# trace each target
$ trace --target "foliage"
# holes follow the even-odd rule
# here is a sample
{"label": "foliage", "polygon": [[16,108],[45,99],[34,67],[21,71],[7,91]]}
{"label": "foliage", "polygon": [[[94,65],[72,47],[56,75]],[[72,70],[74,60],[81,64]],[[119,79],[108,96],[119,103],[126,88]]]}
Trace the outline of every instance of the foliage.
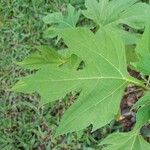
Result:
{"label": "foliage", "polygon": [[[71,91],[81,92],[79,99],[67,112],[60,126],[62,126],[59,130],[60,133],[63,133],[76,130],[80,130],[92,123],[95,129],[96,129],[105,125],[117,114],[119,105],[119,101],[123,93],[126,83],[131,80],[128,76],[126,69],[126,64],[125,59],[124,48],[122,43],[112,31],[110,34],[106,33],[108,31],[99,31],[96,35],[92,34],[88,29],[82,29],[78,28],[78,29],[63,30],[63,34],[61,31],[61,36],[62,36],[72,52],[77,54],[80,57],[86,62],[84,69],[77,71],[77,69],[71,71],[67,69],[48,66],[42,67],[42,69],[38,71],[38,73],[34,74],[29,77],[25,78],[17,83],[13,89],[16,91],[25,92],[31,92],[38,91],[42,97],[43,102],[46,103],[50,101],[56,100]],[[111,108],[112,105],[114,105],[114,109],[111,114],[106,110]],[[101,114],[99,113],[103,112],[103,116],[97,120],[97,114]],[[112,55],[107,55],[112,51],[116,52]],[[102,44],[101,48],[98,48],[98,44]],[[104,35],[108,40],[103,39]],[[72,35],[72,38],[69,38],[69,35]],[[106,81],[110,81],[108,85]],[[91,61],[94,59],[95,63]],[[48,88],[47,83],[49,83],[49,87]],[[111,102],[108,103],[110,100],[111,97]],[[80,105],[82,104],[84,100],[84,104]],[[102,89],[105,87],[105,90]],[[106,70],[110,70],[109,72]],[[95,92],[100,91],[102,92]],[[92,110],[95,109],[95,111]],[[77,123],[80,122],[80,124]]]}
{"label": "foliage", "polygon": [[64,11],[65,15],[64,15],[60,12],[53,13],[49,14],[45,17],[44,17],[43,21],[47,24],[53,25],[46,31],[46,36],[52,38],[58,35],[54,32],[58,29],[69,28],[67,27],[71,28],[75,27],[79,19],[80,13],[79,11],[76,12],[74,7],[72,5],[68,4],[67,9],[67,13],[65,12]]}
{"label": "foliage", "polygon": [[[55,135],[57,136],[68,132],[79,131],[92,124],[93,128],[93,131],[110,123],[113,119],[117,119],[120,114],[119,105],[125,89],[129,85],[135,85],[149,91],[149,81],[145,75],[150,75],[146,65],[149,60],[147,53],[149,53],[149,25],[146,25],[149,18],[150,5],[136,1],[126,0],[128,1],[118,0],[107,1],[102,0],[98,1],[94,0],[92,4],[90,0],[86,0],[85,5],[87,10],[82,11],[86,18],[93,20],[96,24],[95,28],[91,31],[85,27],[76,27],[79,17],[79,11],[69,4],[67,14],[57,13],[51,13],[43,20],[53,27],[53,32],[48,33],[52,39],[57,35],[63,39],[56,43],[61,45],[62,51],[56,51],[52,48],[40,46],[39,51],[29,56],[22,62],[17,63],[20,65],[31,70],[36,69],[32,74],[21,79],[12,89],[13,90],[30,94],[36,92],[40,94],[43,104],[64,98],[69,92],[73,92],[78,95],[74,103],[65,113],[60,123]],[[140,129],[149,122],[149,92],[136,103],[134,109],[138,109],[136,116],[136,123],[132,131],[128,133],[115,133],[107,137],[101,144],[104,145],[104,149],[132,149],[148,149],[149,145],[140,134]],[[126,47],[132,44],[136,44],[136,49],[135,51],[139,61],[134,64],[135,69],[143,73],[142,76],[145,81],[141,81],[130,76],[127,71],[126,55],[125,50]],[[138,30],[142,31],[147,26],[143,35],[139,34]],[[72,27],[64,26],[65,23],[69,24],[73,22]],[[37,44],[39,45],[48,44],[48,41]],[[127,26],[130,29],[127,33]],[[36,1],[32,1],[34,5]],[[126,147],[126,143],[128,143],[128,147]]]}
{"label": "foliage", "polygon": [[149,146],[150,146],[146,141],[145,142],[141,135],[139,135],[140,130],[142,126],[147,124],[150,120],[150,92],[148,92],[145,96],[140,99],[134,106],[134,108],[139,108],[137,113],[136,116],[136,123],[133,129],[133,131],[131,131],[128,133],[115,133],[109,136],[101,142],[101,145],[107,145],[104,149],[104,150],[106,149],[117,150],[121,149],[126,150],[130,149],[135,150],[149,150]]}
{"label": "foliage", "polygon": [[133,132],[133,131],[129,133],[115,133],[109,136],[105,139],[103,141],[101,144],[107,145],[108,143],[108,146],[103,148],[105,150],[122,150],[120,149],[126,150],[130,149],[131,150],[149,150],[149,145],[137,132]]}
{"label": "foliage", "polygon": [[126,44],[133,44],[137,42],[139,38],[139,35],[132,30],[130,32],[126,32],[126,31],[123,27],[123,25],[129,26],[130,28],[135,29],[139,29],[143,28],[149,17],[150,10],[150,6],[144,3],[138,2],[138,0],[111,0],[113,1],[105,0],[100,0],[99,2],[96,0],[90,1],[92,0],[86,0],[85,3],[87,10],[84,10],[83,13],[86,17],[92,20],[98,25],[101,27],[102,26],[108,27],[108,28],[112,27],[116,29],[119,35],[121,35],[121,36]]}
{"label": "foliage", "polygon": [[95,0],[91,1],[90,0],[86,0],[85,4],[87,9],[88,10],[83,11],[83,14],[88,18],[94,20],[99,26],[104,25],[111,26],[119,24],[125,24],[131,27],[136,29],[140,29],[144,27],[144,23],[147,22],[148,16],[149,18],[148,12],[150,11],[149,9],[149,5],[139,2],[136,0],[125,0],[127,1],[119,0],[114,0],[110,1],[106,0],[100,0],[99,2]]}
{"label": "foliage", "polygon": [[21,62],[17,62],[17,64],[25,68],[30,69],[38,69],[42,68],[42,66],[49,64],[53,64],[57,66],[57,65],[59,66],[63,64],[67,61],[67,57],[66,59],[65,56],[62,56],[55,51],[54,49],[44,46],[40,46],[39,48],[38,46],[38,51],[32,54],[28,57],[24,59],[25,60]]}
{"label": "foliage", "polygon": [[149,69],[150,63],[150,24],[149,21],[146,27],[145,31],[141,40],[138,44],[136,50],[137,53],[139,57],[139,63],[138,61],[136,65],[138,69],[138,70],[145,74],[146,75],[150,75],[150,67]]}
{"label": "foliage", "polygon": [[145,96],[140,99],[134,106],[134,108],[139,108],[136,116],[137,122],[135,126],[136,129],[139,129],[144,125],[150,121],[150,92],[149,92],[145,94]]}
{"label": "foliage", "polygon": [[[38,0],[22,0],[24,1],[16,0],[1,0],[0,3],[0,149],[5,150],[15,150],[48,149],[86,149],[89,147],[96,147],[96,143],[93,138],[94,137],[87,129],[81,139],[80,133],[79,135],[73,134],[56,138],[52,137],[59,121],[58,117],[59,118],[64,110],[68,107],[68,102],[57,103],[53,104],[53,107],[49,104],[41,107],[40,100],[39,96],[35,95],[20,94],[12,92],[9,90],[16,82],[20,77],[28,75],[34,72],[29,70],[24,69],[31,66],[25,67],[22,63],[23,69],[18,67],[15,62],[19,62],[23,59],[29,57],[32,52],[41,58],[41,54],[46,54],[41,50],[40,45],[54,46],[54,39],[43,39],[43,33],[47,27],[43,22],[43,17],[49,12],[58,11],[64,3],[59,0],[48,1]],[[39,48],[39,52],[35,51]],[[64,54],[66,59],[67,54]],[[68,99],[68,96],[65,98]]]}

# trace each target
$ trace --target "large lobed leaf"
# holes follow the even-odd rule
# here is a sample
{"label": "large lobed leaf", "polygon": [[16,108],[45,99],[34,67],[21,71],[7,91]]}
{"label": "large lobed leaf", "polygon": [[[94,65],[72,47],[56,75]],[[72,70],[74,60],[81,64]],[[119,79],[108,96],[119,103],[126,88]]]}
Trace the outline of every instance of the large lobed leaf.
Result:
{"label": "large lobed leaf", "polygon": [[67,29],[59,32],[59,35],[62,36],[70,51],[70,53],[75,54],[85,62],[85,68],[81,70],[68,70],[67,68],[47,66],[42,67],[36,74],[28,76],[24,78],[16,84],[13,89],[20,92],[28,92],[26,93],[38,92],[42,97],[43,103],[47,103],[58,99],[65,96],[68,92],[73,91],[81,92],[79,97],[77,101],[66,111],[64,116],[57,131],[56,135],[80,130],[86,127],[91,124],[93,124],[93,130],[94,130],[107,124],[113,119],[118,112],[121,98],[123,94],[125,88],[128,82],[131,82],[139,84],[136,80],[128,76],[126,62],[124,46],[121,39],[112,30],[106,31],[103,29],[94,34],[86,28],[77,28],[75,29]]}

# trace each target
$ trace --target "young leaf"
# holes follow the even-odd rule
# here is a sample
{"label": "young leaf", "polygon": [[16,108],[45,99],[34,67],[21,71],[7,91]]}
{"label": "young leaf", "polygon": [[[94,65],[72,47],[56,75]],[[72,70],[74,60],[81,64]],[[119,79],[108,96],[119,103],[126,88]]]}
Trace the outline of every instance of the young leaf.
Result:
{"label": "young leaf", "polygon": [[80,13],[80,11],[76,11],[74,7],[70,4],[68,4],[67,9],[67,14],[65,15],[61,14],[63,13],[57,12],[49,14],[45,17],[44,16],[43,20],[46,24],[50,24],[52,26],[45,32],[45,36],[48,37],[53,38],[57,36],[57,33],[55,31],[58,29],[62,29],[75,27],[79,19]]}
{"label": "young leaf", "polygon": [[[37,91],[42,97],[44,103],[50,102],[57,99],[65,96],[68,92],[73,91],[81,92],[79,97],[77,101],[71,106],[65,114],[61,122],[56,134],[57,135],[74,131],[78,131],[86,127],[91,124],[93,124],[93,130],[94,130],[107,124],[111,121],[118,112],[121,97],[128,82],[131,82],[142,85],[138,81],[130,77],[127,72],[126,67],[127,69],[125,54],[124,45],[122,41],[112,30],[106,31],[103,29],[95,34],[85,28],[77,28],[73,29],[67,29],[59,32],[59,35],[63,38],[69,49],[72,54],[75,54],[85,62],[85,67],[81,70],[69,70],[65,68],[54,68],[46,66],[41,69],[35,74],[24,78],[15,85],[14,90],[29,93]],[[107,110],[111,110],[110,112]]]}
{"label": "young leaf", "polygon": [[115,133],[110,135],[103,140],[100,145],[105,145],[107,146],[102,149],[105,150],[149,150],[150,146],[150,144],[144,140],[142,136],[138,134],[137,130],[135,133],[135,131],[133,132],[134,131],[127,133]]}

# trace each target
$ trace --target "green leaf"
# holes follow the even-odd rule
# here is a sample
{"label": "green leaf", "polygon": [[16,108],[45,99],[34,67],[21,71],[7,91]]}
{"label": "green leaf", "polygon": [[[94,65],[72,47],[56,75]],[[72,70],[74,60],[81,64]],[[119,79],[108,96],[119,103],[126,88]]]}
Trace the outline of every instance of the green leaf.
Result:
{"label": "green leaf", "polygon": [[105,138],[101,143],[101,145],[105,145],[107,146],[102,149],[104,150],[149,150],[150,146],[150,144],[144,140],[142,136],[138,134],[137,130],[136,132],[131,131],[133,132],[123,133],[115,133]]}
{"label": "green leaf", "polygon": [[62,29],[75,27],[79,19],[80,13],[80,11],[76,11],[74,7],[70,4],[68,4],[67,8],[67,12],[64,16],[62,13],[58,12],[53,13],[49,14],[45,17],[44,16],[43,20],[46,24],[50,24],[51,26],[51,27],[47,29],[45,33],[45,37],[48,37],[53,38],[57,36],[57,33],[55,31],[58,29]]}
{"label": "green leaf", "polygon": [[124,11],[122,12],[118,21],[116,22],[118,23],[125,24],[135,29],[140,29],[144,28],[146,24],[148,19],[149,19],[150,7],[150,5],[149,4],[138,2],[140,3],[136,3],[130,7],[129,7]]}
{"label": "green leaf", "polygon": [[135,64],[136,68],[141,72],[146,75],[150,75],[150,66],[149,68],[150,64],[150,22],[148,22],[145,30],[143,35],[141,39],[137,45],[136,50],[136,52],[139,58],[138,60],[140,60],[136,63]]}
{"label": "green leaf", "polygon": [[140,59],[140,61],[136,63],[136,68],[141,72],[146,75],[150,75],[150,53],[148,54],[146,54],[148,55]]}
{"label": "green leaf", "polygon": [[106,147],[102,148],[105,150],[129,150],[127,149],[134,150],[149,150],[150,144],[149,144],[143,139],[141,135],[139,135],[139,134],[141,127],[150,121],[150,92],[147,92],[145,96],[140,99],[134,106],[134,108],[139,108],[139,109],[136,115],[136,123],[133,131],[126,133],[115,133],[109,136],[100,143],[101,145],[105,145]]}
{"label": "green leaf", "polygon": [[59,66],[67,62],[67,58],[66,58],[61,55],[56,51],[53,49],[46,46],[41,46],[39,47],[38,48],[38,52],[36,52],[30,55],[21,62],[17,62],[17,64],[24,68],[29,69],[40,69],[41,67],[49,64]]}
{"label": "green leaf", "polygon": [[150,92],[148,92],[144,95],[145,96],[138,100],[138,101],[134,106],[134,108],[143,107],[148,106],[146,105],[150,105]]}
{"label": "green leaf", "polygon": [[143,25],[146,21],[147,23],[148,16],[149,18],[150,7],[148,4],[144,3],[135,3],[139,1],[137,0],[114,0],[110,1],[106,0],[99,0],[99,2],[96,0],[90,1],[92,0],[86,0],[85,3],[87,10],[83,11],[83,14],[88,18],[94,20],[97,24],[101,26],[101,25],[120,24],[125,24],[137,29],[140,29],[144,27]]}
{"label": "green leaf", "polygon": [[100,0],[100,2],[99,2],[96,0],[90,1],[92,0],[86,0],[85,3],[85,7],[86,5],[87,10],[82,11],[83,15],[88,18],[95,21],[96,23],[100,25],[103,24],[104,21],[106,17],[107,18],[105,14],[107,13],[105,12],[108,4],[109,2],[109,0]]}
{"label": "green leaf", "polygon": [[130,64],[132,62],[137,62],[138,58],[138,57],[135,51],[135,46],[133,45],[126,45],[125,49],[126,47],[126,51],[127,63]]}
{"label": "green leaf", "polygon": [[120,35],[126,45],[132,45],[139,42],[139,41],[141,37],[141,35],[140,34],[127,31],[126,31],[122,29],[117,27],[113,27],[113,30],[116,29],[114,30],[118,33],[119,37]]}
{"label": "green leaf", "polygon": [[[139,56],[140,57],[144,58],[144,57],[148,55],[146,54],[150,54],[150,22],[148,22],[146,26],[146,28],[143,35],[141,40],[139,42],[136,48],[136,51]],[[150,17],[149,18],[150,20]]]}
{"label": "green leaf", "polygon": [[[150,103],[148,105],[144,107],[139,109],[136,115],[136,120],[137,122],[135,126],[135,129],[138,129],[143,126],[147,123],[150,122]],[[148,100],[150,101],[150,99]]]}
{"label": "green leaf", "polygon": [[[64,40],[68,47],[69,47],[70,53],[75,54],[85,62],[85,68],[78,70],[69,70],[66,68],[60,68],[45,66],[40,69],[36,74],[26,77],[19,81],[13,89],[20,92],[30,93],[34,92],[38,92],[42,97],[43,103],[47,103],[64,97],[68,93],[71,91],[81,92],[79,97],[77,101],[66,111],[64,116],[57,131],[56,135],[80,130],[86,127],[91,124],[93,124],[93,131],[107,124],[115,117],[118,112],[121,98],[123,94],[125,88],[128,82],[131,82],[142,85],[136,80],[129,76],[126,69],[127,69],[124,44],[121,39],[112,30],[106,31],[104,29],[94,34],[86,28],[78,28],[76,29],[67,29],[59,32],[59,34]],[[71,34],[72,38],[69,38]],[[109,109],[112,112],[108,112]]]}
{"label": "green leaf", "polygon": [[[124,24],[129,26],[132,28],[136,29],[140,29],[144,28],[145,24],[149,18],[150,9],[150,5],[149,5],[145,3],[138,2],[138,0],[114,0],[110,1],[106,0],[98,0],[100,1],[94,0],[86,0],[85,3],[85,5],[87,9],[83,11],[83,15],[92,20],[98,25],[101,27],[102,26],[104,26],[108,28],[112,27],[115,28],[119,35],[122,37],[126,44],[133,44],[137,43],[139,35],[139,34],[127,32],[123,29],[121,29],[119,25],[122,24]],[[132,36],[133,38],[130,37]]]}
{"label": "green leaf", "polygon": [[147,92],[142,98],[138,100],[138,101],[134,106],[134,108],[139,108],[137,113],[136,116],[136,124],[134,128],[137,129],[139,129],[144,125],[150,121],[150,92]]}

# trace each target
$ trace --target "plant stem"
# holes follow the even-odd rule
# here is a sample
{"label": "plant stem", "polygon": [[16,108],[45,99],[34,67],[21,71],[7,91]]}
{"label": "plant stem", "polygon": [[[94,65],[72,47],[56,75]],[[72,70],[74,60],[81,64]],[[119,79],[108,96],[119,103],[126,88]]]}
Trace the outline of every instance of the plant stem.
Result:
{"label": "plant stem", "polygon": [[132,77],[130,77],[126,79],[127,82],[132,83],[143,88],[145,90],[150,90],[150,88],[148,86],[144,85],[144,83],[143,82],[136,79]]}
{"label": "plant stem", "polygon": [[150,75],[148,78],[146,87],[148,87],[150,83]]}

